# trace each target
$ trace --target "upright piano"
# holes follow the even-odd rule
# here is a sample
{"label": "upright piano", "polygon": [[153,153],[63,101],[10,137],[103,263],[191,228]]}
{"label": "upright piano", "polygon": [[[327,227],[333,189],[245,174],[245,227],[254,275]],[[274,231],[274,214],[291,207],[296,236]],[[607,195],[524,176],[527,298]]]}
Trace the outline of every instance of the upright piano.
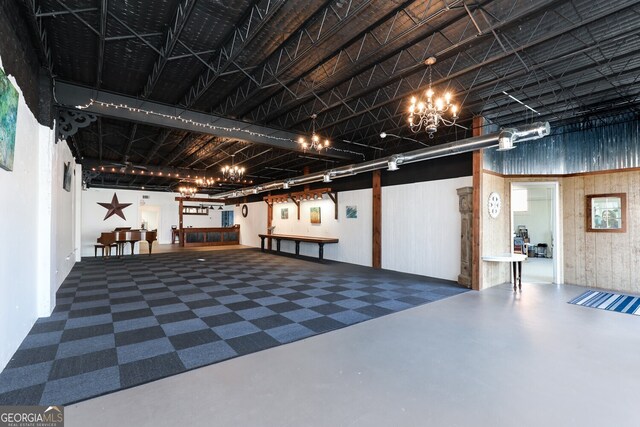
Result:
{"label": "upright piano", "polygon": [[[145,229],[135,230],[126,228],[124,229],[119,229],[109,232],[102,232],[100,237],[97,239],[98,243],[113,242],[117,243],[120,249],[127,243],[130,243],[131,247],[131,254],[134,254],[134,247],[136,242],[146,240],[149,245],[149,254],[151,254],[153,242],[157,240],[157,230],[143,230]],[[122,255],[122,249],[119,255]]]}

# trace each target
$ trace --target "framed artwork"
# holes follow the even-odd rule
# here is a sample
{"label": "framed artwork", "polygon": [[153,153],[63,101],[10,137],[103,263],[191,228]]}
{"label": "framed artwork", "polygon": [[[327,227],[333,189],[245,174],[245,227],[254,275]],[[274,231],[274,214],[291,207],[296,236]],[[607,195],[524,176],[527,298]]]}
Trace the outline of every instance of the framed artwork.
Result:
{"label": "framed artwork", "polygon": [[281,208],[281,219],[288,219],[288,208]]}
{"label": "framed artwork", "polygon": [[321,208],[319,207],[311,207],[310,210],[310,220],[311,224],[320,224],[321,222]]}
{"label": "framed artwork", "polygon": [[3,70],[0,67],[0,167],[8,171],[12,171],[13,167],[15,148],[15,141],[17,121],[18,100],[19,98],[18,92],[9,80]]}
{"label": "framed artwork", "polygon": [[358,209],[357,211],[357,206],[346,206],[346,218],[349,219],[356,219],[357,217]]}
{"label": "framed artwork", "polygon": [[587,195],[586,200],[587,223],[586,226],[588,232],[626,232],[626,193],[613,193],[609,194]]}
{"label": "framed artwork", "polygon": [[71,162],[64,163],[63,185],[63,189],[70,193],[71,190],[71,184],[73,171],[71,167]]}

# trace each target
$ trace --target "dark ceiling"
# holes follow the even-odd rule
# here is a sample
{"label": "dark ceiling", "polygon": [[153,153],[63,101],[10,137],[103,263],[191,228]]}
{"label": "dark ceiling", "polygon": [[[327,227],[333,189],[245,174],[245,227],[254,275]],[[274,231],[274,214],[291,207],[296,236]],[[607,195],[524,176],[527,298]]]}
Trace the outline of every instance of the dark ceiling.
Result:
{"label": "dark ceiling", "polygon": [[[603,112],[638,109],[640,102],[640,1],[606,0],[543,1],[525,0],[446,1],[354,0],[179,0],[23,0],[22,9],[40,48],[42,62],[47,63],[55,80],[151,101],[298,133],[310,133],[312,114],[317,114],[318,132],[370,159],[471,136],[471,117],[481,115],[502,127],[541,120],[560,123]],[[306,166],[313,170],[354,162],[228,138],[104,116],[79,131],[68,142],[85,165],[125,164],[179,168],[194,174],[217,176],[220,166],[231,162],[231,156],[248,169],[248,179],[256,183],[300,175]],[[426,87],[428,75],[424,60],[432,55],[438,59],[432,70],[435,90],[451,90],[462,110],[459,126],[439,129],[435,139],[413,134],[406,127],[408,98]],[[172,189],[184,178],[151,176],[98,170],[85,176],[90,186]],[[220,183],[211,193],[243,184]],[[381,139],[381,131],[399,136]]]}

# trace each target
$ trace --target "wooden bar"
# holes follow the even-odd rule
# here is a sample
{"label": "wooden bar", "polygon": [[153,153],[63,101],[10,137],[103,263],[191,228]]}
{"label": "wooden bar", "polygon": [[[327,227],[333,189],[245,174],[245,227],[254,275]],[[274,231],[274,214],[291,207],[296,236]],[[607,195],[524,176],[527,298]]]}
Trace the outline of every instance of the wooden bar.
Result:
{"label": "wooden bar", "polygon": [[203,227],[197,228],[184,228],[182,234],[185,246],[193,247],[194,246],[210,246],[233,245],[239,244],[240,225],[235,225],[231,227],[223,227],[207,228]]}
{"label": "wooden bar", "polygon": [[381,207],[381,171],[376,169],[373,173],[373,180],[372,184],[373,194],[373,221],[372,238],[373,242],[372,267],[377,269],[381,269],[381,230],[382,224]]}

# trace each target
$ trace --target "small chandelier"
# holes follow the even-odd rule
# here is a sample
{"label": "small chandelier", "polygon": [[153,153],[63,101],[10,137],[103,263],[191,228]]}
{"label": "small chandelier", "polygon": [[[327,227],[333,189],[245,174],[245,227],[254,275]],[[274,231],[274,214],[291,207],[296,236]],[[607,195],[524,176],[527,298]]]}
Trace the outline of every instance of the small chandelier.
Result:
{"label": "small chandelier", "polygon": [[186,186],[182,186],[177,189],[182,197],[188,198],[195,195],[196,194],[198,189],[195,187]]}
{"label": "small chandelier", "polygon": [[235,154],[231,154],[232,160],[231,166],[227,165],[223,166],[221,169],[222,174],[224,179],[229,181],[236,182],[241,180],[244,175],[245,171],[245,167],[239,167],[236,165],[234,165],[234,160]]}
{"label": "small chandelier", "polygon": [[[430,57],[424,62],[429,68],[429,84],[428,88],[425,92],[426,99],[416,99],[416,97],[412,97],[409,109],[409,124],[412,132],[417,133],[424,129],[430,137],[432,139],[440,124],[447,126],[453,126],[459,117],[459,111],[457,106],[451,103],[451,94],[447,91],[443,97],[437,97],[432,88],[432,66],[436,61],[436,57]],[[443,115],[450,111],[451,113],[451,119],[446,119]]]}
{"label": "small chandelier", "polygon": [[307,149],[316,150],[319,152],[323,149],[329,147],[330,142],[328,139],[324,139],[324,144],[321,140],[320,136],[315,132],[317,114],[313,114],[311,117],[312,121],[312,133],[311,138],[309,143],[303,136],[299,138],[298,142],[302,147],[305,152]]}
{"label": "small chandelier", "polygon": [[195,181],[196,185],[200,187],[211,187],[215,185],[217,181],[214,178],[210,177],[203,177],[201,178],[197,178]]}

